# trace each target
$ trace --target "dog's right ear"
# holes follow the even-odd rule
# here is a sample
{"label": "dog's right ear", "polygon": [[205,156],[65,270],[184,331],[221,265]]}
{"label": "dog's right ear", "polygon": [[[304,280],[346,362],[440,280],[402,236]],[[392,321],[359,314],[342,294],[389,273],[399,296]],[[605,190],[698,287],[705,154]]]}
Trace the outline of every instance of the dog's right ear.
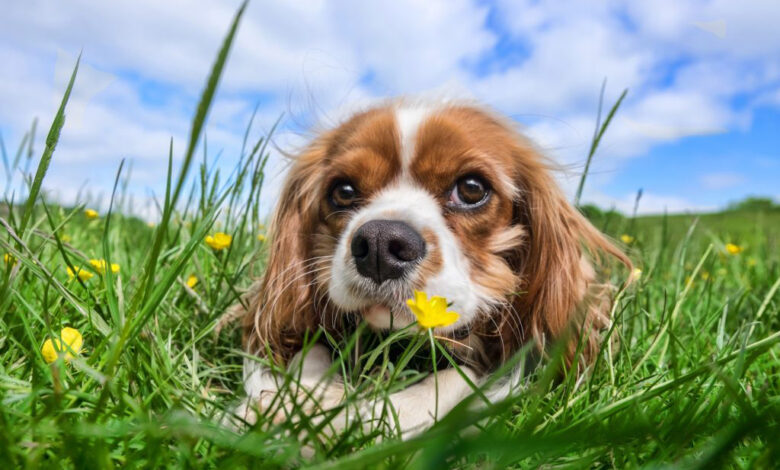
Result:
{"label": "dog's right ear", "polygon": [[287,177],[269,227],[268,238],[270,244],[268,262],[262,279],[253,286],[249,294],[244,300],[246,311],[243,316],[243,344],[246,352],[266,357],[266,351],[270,351],[273,360],[288,361],[300,348],[307,330],[316,328],[317,320],[313,305],[313,291],[312,266],[306,266],[310,256],[310,241],[316,220],[321,188],[320,181],[321,168],[327,154],[327,147],[323,137],[308,146],[299,156],[295,157]]}
{"label": "dog's right ear", "polygon": [[531,147],[518,138],[515,154],[520,195],[515,208],[517,223],[523,227],[526,237],[518,252],[522,294],[514,297],[512,313],[518,316],[514,323],[523,325],[526,335],[521,342],[533,339],[540,347],[559,339],[566,339],[566,360],[573,365],[575,358],[585,364],[593,361],[598,353],[604,331],[609,328],[613,288],[601,272],[614,260],[625,265],[630,273],[632,268],[629,258],[586,219],[566,198],[553,178],[552,172],[555,168]]}

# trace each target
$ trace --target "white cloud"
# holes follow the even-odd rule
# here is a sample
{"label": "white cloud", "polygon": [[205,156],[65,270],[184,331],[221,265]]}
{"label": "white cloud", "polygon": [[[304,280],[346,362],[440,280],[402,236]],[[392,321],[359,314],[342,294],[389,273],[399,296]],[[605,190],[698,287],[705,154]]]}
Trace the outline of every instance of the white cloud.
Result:
{"label": "white cloud", "polygon": [[594,18],[587,18],[559,24],[546,23],[537,30],[527,32],[532,55],[523,63],[479,80],[474,85],[478,96],[496,105],[505,112],[543,114],[560,117],[562,111],[569,113],[595,110],[595,99],[602,82],[607,76],[610,84],[607,100],[614,101],[622,88],[640,86],[645,69],[651,64],[652,55],[638,47],[630,47],[627,42],[628,37],[612,29],[608,23],[603,23]]}
{"label": "white cloud", "polygon": [[[715,205],[699,204],[685,198],[672,195],[667,195],[651,193],[643,193],[641,198],[637,207],[637,214],[641,215],[671,213],[680,213],[689,212],[693,213],[714,211],[718,208]],[[636,203],[636,193],[626,194],[621,197],[611,197],[599,192],[593,192],[584,199],[585,203],[592,203],[604,208],[613,208],[627,215],[632,214]]]}
{"label": "white cloud", "polygon": [[702,30],[710,33],[721,39],[725,39],[727,32],[727,24],[725,20],[721,19],[719,20],[698,22],[692,23],[696,26]]}
{"label": "white cloud", "polygon": [[[736,59],[766,59],[775,55],[780,47],[780,37],[777,33],[777,19],[780,15],[780,3],[773,0],[750,0],[739,2],[728,0],[696,0],[683,2],[674,0],[636,1],[627,3],[628,13],[638,27],[640,34],[665,46],[672,46],[676,50],[703,56],[714,54],[725,54]],[[702,30],[696,24],[722,22],[725,26],[725,36],[721,37]]]}
{"label": "white cloud", "polygon": [[776,106],[780,107],[780,87],[768,90],[764,93],[759,95],[755,100],[755,105]]}
{"label": "white cloud", "polygon": [[701,175],[698,179],[704,188],[712,190],[717,190],[730,188],[741,185],[746,182],[745,176],[741,174],[732,172],[714,172]]}

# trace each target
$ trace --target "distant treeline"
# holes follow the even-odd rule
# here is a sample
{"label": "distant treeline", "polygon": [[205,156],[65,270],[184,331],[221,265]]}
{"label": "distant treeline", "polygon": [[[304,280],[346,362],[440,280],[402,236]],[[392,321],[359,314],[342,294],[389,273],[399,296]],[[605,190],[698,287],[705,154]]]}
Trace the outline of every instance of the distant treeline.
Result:
{"label": "distant treeline", "polygon": [[[715,212],[732,212],[736,211],[755,212],[780,212],[780,204],[776,203],[772,198],[755,196],[750,196],[742,200],[732,202],[722,211]],[[628,216],[614,208],[608,209],[603,209],[593,204],[586,204],[580,207],[580,211],[587,217],[592,220],[615,216],[620,217]]]}
{"label": "distant treeline", "polygon": [[752,196],[740,201],[730,203],[726,210],[737,210],[760,211],[776,211],[780,210],[780,204],[775,203],[773,199],[766,197],[756,197]]}

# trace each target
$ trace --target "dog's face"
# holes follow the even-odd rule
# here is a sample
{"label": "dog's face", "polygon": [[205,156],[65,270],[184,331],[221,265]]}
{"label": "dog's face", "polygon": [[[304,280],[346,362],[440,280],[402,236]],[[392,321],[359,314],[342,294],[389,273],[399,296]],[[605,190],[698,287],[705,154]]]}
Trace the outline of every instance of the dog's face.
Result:
{"label": "dog's face", "polygon": [[[623,256],[567,203],[538,153],[504,121],[476,107],[416,105],[397,103],[360,113],[333,130],[322,133],[294,162],[272,224],[270,257],[264,281],[256,293],[246,325],[248,347],[256,352],[269,347],[285,357],[307,331],[318,327],[336,327],[342,317],[358,315],[376,329],[400,328],[415,320],[405,303],[415,289],[446,298],[460,315],[458,322],[439,330],[486,350],[485,342],[499,344],[502,357],[530,338],[560,335],[586,300],[595,272],[580,250],[583,244],[597,257],[599,250]],[[602,306],[584,308],[604,314]]]}
{"label": "dog's face", "polygon": [[488,314],[507,298],[517,283],[516,276],[494,245],[520,244],[523,229],[513,223],[513,204],[517,191],[513,181],[515,170],[509,148],[501,142],[509,137],[498,124],[482,114],[466,108],[389,107],[376,110],[355,117],[335,132],[328,155],[323,163],[316,233],[312,255],[323,257],[317,283],[326,286],[330,301],[344,312],[357,312],[375,328],[396,328],[406,326],[414,320],[405,303],[415,289],[447,298],[451,309],[461,314],[458,322],[442,329],[441,333],[467,329],[480,314]]}

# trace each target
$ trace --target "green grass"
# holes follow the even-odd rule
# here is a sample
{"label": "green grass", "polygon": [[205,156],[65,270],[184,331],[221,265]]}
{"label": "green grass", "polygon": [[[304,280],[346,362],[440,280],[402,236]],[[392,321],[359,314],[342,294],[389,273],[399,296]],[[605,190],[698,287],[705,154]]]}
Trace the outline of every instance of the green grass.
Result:
{"label": "green grass", "polygon": [[[153,228],[128,215],[125,176],[118,170],[111,212],[89,221],[81,206],[66,208],[49,204],[38,193],[64,121],[66,98],[53,124],[37,169],[14,189],[9,181],[0,210],[0,251],[14,258],[0,267],[0,465],[4,468],[147,468],[151,467],[244,468],[332,467],[493,468],[617,468],[677,466],[707,468],[770,468],[780,459],[780,360],[780,292],[780,211],[735,211],[697,216],[640,217],[594,214],[594,223],[616,238],[626,233],[635,239],[627,247],[643,275],[630,289],[616,293],[613,355],[605,351],[586,376],[559,375],[557,354],[530,373],[524,391],[489,408],[460,406],[427,432],[409,441],[396,441],[384,425],[349,430],[333,437],[312,438],[334,413],[315,416],[300,409],[279,425],[266,416],[250,430],[236,432],[219,424],[225,411],[233,409],[242,391],[240,333],[234,324],[215,334],[218,319],[263,270],[265,248],[257,238],[266,208],[258,207],[266,160],[265,137],[251,138],[251,123],[236,172],[226,177],[210,166],[207,154],[196,169],[195,152],[235,29],[235,23],[209,77],[182,160],[174,166],[171,148],[168,183],[159,202],[163,219]],[[377,341],[375,350],[355,359],[350,338],[339,343],[336,365],[352,388],[348,399],[384,395],[426,375],[425,338],[403,333],[380,339],[361,329],[365,341]],[[76,327],[84,336],[84,349],[77,359],[46,364],[40,352],[43,341],[56,336],[63,326]],[[93,272],[89,281],[68,278],[66,266],[87,266],[90,258],[102,258],[121,265],[119,274]],[[32,135],[25,138],[14,156],[3,151],[4,166],[18,172],[29,164]],[[234,235],[230,249],[215,252],[203,243],[204,235],[219,230]],[[304,444],[317,450],[310,460],[299,457]],[[726,242],[743,247],[741,254],[726,254]],[[23,192],[33,196],[21,205],[12,196]],[[191,274],[199,280],[191,290],[184,285]],[[628,273],[615,271],[611,278],[618,284]]]}

